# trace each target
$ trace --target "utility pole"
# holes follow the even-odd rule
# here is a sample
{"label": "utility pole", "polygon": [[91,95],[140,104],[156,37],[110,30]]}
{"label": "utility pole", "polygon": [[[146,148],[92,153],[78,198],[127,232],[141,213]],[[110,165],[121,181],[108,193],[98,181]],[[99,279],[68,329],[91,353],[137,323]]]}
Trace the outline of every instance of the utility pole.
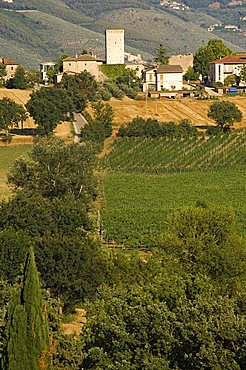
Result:
{"label": "utility pole", "polygon": [[147,120],[148,110],[148,92],[146,89],[146,105],[145,103],[146,107],[146,118]]}

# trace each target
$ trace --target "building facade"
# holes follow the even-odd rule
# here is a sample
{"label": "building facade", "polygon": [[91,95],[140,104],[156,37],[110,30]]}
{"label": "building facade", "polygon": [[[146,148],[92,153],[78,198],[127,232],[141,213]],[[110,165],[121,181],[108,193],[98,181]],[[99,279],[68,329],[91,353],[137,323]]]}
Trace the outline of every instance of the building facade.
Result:
{"label": "building facade", "polygon": [[6,69],[6,73],[7,73],[4,79],[7,80],[14,77],[16,70],[18,66],[18,63],[13,62],[5,58],[0,58],[0,62],[5,65]]}
{"label": "building facade", "polygon": [[106,64],[124,64],[124,30],[122,29],[111,29],[105,31],[106,41]]}
{"label": "building facade", "polygon": [[143,71],[143,92],[150,91],[160,91],[167,90],[172,91],[177,90],[181,90],[183,86],[183,71],[181,65],[166,65],[155,68],[151,68]]}
{"label": "building facade", "polygon": [[[246,54],[240,54],[242,55],[229,56],[213,61],[210,64],[210,79],[211,85],[215,85],[216,82],[220,82],[224,84],[224,81],[226,77],[230,75],[234,75],[239,76],[240,74],[241,68],[246,65]],[[245,85],[246,81],[244,81],[244,85]]]}
{"label": "building facade", "polygon": [[68,57],[63,60],[63,73],[80,73],[84,71],[88,72],[92,75],[98,80],[100,79],[100,65],[104,64],[103,63],[103,60],[89,54],[85,54],[75,58],[71,57]]}
{"label": "building facade", "polygon": [[40,63],[40,76],[41,80],[45,82],[46,83],[48,83],[49,78],[47,74],[47,73],[50,68],[54,69],[55,63],[53,62],[43,62],[45,63]]}

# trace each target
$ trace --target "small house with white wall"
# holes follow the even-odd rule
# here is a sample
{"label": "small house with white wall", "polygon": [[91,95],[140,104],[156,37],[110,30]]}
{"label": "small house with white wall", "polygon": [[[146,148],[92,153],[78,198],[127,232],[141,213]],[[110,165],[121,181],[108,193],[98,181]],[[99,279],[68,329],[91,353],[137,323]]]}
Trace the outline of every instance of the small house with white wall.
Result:
{"label": "small house with white wall", "polygon": [[238,54],[240,55],[231,56],[227,56],[223,58],[216,60],[212,61],[210,64],[210,79],[211,85],[213,85],[217,82],[220,82],[224,84],[224,81],[226,77],[230,75],[234,75],[239,76],[240,74],[241,68],[246,65],[246,54]]}
{"label": "small house with white wall", "polygon": [[153,90],[157,91],[170,90],[181,90],[183,86],[183,71],[181,65],[165,65],[154,68],[151,68],[143,71],[143,90],[144,92]]}

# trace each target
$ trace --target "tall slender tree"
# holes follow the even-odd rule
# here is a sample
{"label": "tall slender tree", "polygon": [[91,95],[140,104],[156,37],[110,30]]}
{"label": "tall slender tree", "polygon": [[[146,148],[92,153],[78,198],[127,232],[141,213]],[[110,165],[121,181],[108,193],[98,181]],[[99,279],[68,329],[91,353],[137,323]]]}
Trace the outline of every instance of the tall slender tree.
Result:
{"label": "tall slender tree", "polygon": [[35,262],[33,250],[31,249],[26,259],[24,270],[23,280],[20,285],[14,292],[9,304],[6,320],[5,339],[5,348],[3,369],[14,370],[32,370],[45,369],[48,362],[49,337],[48,330],[48,324],[45,307],[42,298],[38,273]]}

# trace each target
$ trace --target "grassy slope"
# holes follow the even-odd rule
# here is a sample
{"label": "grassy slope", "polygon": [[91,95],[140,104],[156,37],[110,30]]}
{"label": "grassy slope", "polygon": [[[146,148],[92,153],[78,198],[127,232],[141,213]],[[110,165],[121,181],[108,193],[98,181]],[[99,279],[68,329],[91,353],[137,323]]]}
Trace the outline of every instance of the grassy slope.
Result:
{"label": "grassy slope", "polygon": [[[109,27],[124,28],[126,31],[126,40],[127,44],[136,47],[152,54],[156,54],[156,49],[160,43],[163,43],[166,47],[169,54],[194,52],[200,45],[207,43],[209,39],[214,38],[214,35],[202,29],[197,25],[193,23],[184,21],[175,16],[165,12],[160,12],[153,9],[148,10],[126,9],[104,13],[100,17],[93,25],[93,29],[100,32]],[[226,44],[234,50],[238,50],[241,48],[238,48],[229,43]]]}

